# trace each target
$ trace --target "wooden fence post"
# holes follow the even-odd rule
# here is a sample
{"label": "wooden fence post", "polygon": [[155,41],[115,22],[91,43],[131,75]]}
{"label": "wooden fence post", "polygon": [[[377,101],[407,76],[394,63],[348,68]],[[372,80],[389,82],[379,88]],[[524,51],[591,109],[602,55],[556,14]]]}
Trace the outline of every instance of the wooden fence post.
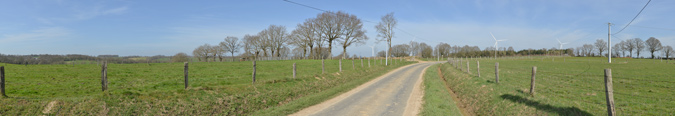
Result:
{"label": "wooden fence post", "polygon": [[108,85],[107,78],[107,62],[103,62],[102,67],[102,72],[101,70],[102,78],[101,76],[102,91],[106,91],[107,89],[107,83]]}
{"label": "wooden fence post", "polygon": [[293,66],[293,78],[296,78],[296,63],[294,63]]}
{"label": "wooden fence post", "polygon": [[352,64],[354,70],[355,68],[354,59],[352,57]]}
{"label": "wooden fence post", "polygon": [[499,83],[499,64],[497,61],[495,64],[495,83]]}
{"label": "wooden fence post", "polygon": [[322,74],[325,73],[325,66],[324,59],[321,60],[322,64]]}
{"label": "wooden fence post", "polygon": [[341,63],[342,59],[339,59],[339,72],[342,72],[342,61]]}
{"label": "wooden fence post", "polygon": [[360,58],[361,64],[362,69],[364,66],[363,62],[363,58],[362,57]]}
{"label": "wooden fence post", "polygon": [[605,78],[606,96],[607,105],[608,115],[611,116],[615,116],[616,114],[614,105],[613,94],[612,80],[611,69],[606,69],[604,70],[605,74]]}
{"label": "wooden fence post", "polygon": [[535,65],[532,69],[531,81],[530,92],[531,96],[534,96],[535,92],[535,79],[537,67]]}
{"label": "wooden fence post", "polygon": [[188,62],[184,62],[184,87],[185,85],[184,89],[187,89],[188,87],[188,64],[189,66]]}
{"label": "wooden fence post", "polygon": [[8,97],[5,92],[5,70],[4,66],[0,66],[0,91],[3,97],[6,97],[4,98]]}
{"label": "wooden fence post", "polygon": [[368,66],[371,67],[370,58],[368,58]]}
{"label": "wooden fence post", "polygon": [[478,60],[477,63],[477,71],[478,77],[482,77],[480,75],[480,64]]}
{"label": "wooden fence post", "polygon": [[256,61],[255,60],[251,63],[253,63],[253,67],[252,80],[252,84],[254,84],[256,80]]}
{"label": "wooden fence post", "polygon": [[467,68],[467,73],[470,74],[470,69],[469,62],[471,61],[467,61],[466,65],[467,63],[466,70]]}

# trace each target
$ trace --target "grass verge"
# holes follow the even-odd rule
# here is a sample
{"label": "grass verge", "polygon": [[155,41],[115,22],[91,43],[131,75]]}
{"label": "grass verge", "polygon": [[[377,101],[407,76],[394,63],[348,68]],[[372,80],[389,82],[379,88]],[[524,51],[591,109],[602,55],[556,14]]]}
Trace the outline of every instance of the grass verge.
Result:
{"label": "grass verge", "polygon": [[450,92],[445,85],[439,74],[439,63],[428,68],[424,74],[423,78],[424,82],[424,89],[425,93],[423,98],[424,100],[422,111],[421,110],[420,115],[427,116],[460,116],[462,115],[460,110],[457,106],[454,100],[449,92]]}

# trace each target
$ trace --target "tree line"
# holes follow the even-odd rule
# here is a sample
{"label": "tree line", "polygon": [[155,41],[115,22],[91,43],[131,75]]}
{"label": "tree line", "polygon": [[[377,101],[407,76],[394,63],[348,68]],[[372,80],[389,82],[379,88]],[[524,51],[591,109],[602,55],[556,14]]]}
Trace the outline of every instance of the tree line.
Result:
{"label": "tree line", "polygon": [[[362,45],[370,38],[365,35],[367,31],[363,29],[363,23],[361,19],[354,15],[341,11],[335,12],[329,11],[318,14],[316,17],[307,19],[304,22],[297,24],[295,29],[289,32],[285,26],[276,25],[272,25],[256,34],[245,34],[241,40],[233,36],[226,37],[224,41],[217,45],[204,44],[194,49],[193,54],[200,61],[216,61],[218,58],[221,62],[225,53],[230,53],[230,56],[234,62],[234,53],[242,52],[239,57],[243,60],[262,57],[287,57],[291,55],[298,58],[309,59],[319,59],[332,58],[332,54],[333,44],[342,48],[342,54],[337,56],[339,58],[348,58],[347,47]],[[378,36],[383,38],[378,41],[386,41],[390,43],[393,33],[393,29],[397,22],[393,17],[393,12],[383,16],[382,22],[375,27],[379,32]],[[238,50],[243,48],[243,52]]]}
{"label": "tree line", "polygon": [[111,63],[156,63],[173,62],[176,60],[187,61],[188,56],[182,53],[183,56],[166,56],[162,55],[150,56],[128,56],[120,57],[117,55],[105,55],[93,56],[77,54],[58,55],[46,54],[19,55],[14,55],[0,54],[0,62],[14,64],[63,64],[86,63],[94,63],[98,61],[105,61]]}
{"label": "tree line", "polygon": [[[650,53],[652,59],[656,58],[659,53],[667,59],[673,54],[675,53],[670,45],[663,46],[659,39],[651,37],[645,41],[639,38],[635,38],[621,41],[617,43],[612,46],[612,50],[611,57],[622,57],[641,58],[645,58],[640,56],[640,54],[644,54],[646,52]],[[575,56],[602,56],[607,57],[609,53],[607,52],[608,50],[607,42],[599,38],[594,44],[585,44],[579,47],[577,47],[574,53]],[[632,56],[635,54],[637,56]]]}

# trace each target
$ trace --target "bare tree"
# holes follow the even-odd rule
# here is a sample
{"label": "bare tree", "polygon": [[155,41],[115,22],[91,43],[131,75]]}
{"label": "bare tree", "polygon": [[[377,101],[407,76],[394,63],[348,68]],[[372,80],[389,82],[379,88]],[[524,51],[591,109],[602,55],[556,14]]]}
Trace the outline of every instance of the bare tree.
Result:
{"label": "bare tree", "polygon": [[344,32],[338,41],[342,46],[343,50],[343,59],[347,56],[346,51],[347,47],[351,46],[352,45],[357,45],[364,44],[368,39],[369,38],[365,35],[366,31],[362,29],[362,25],[363,25],[360,19],[359,19],[354,15],[347,15],[349,16],[345,16],[345,20],[344,18],[342,24],[344,27]]}
{"label": "bare tree", "polygon": [[[378,23],[375,27],[378,33],[378,37],[382,38],[377,40],[380,41],[386,41],[388,45],[388,51],[390,51],[391,51],[391,40],[394,36],[394,32],[393,30],[397,24],[397,20],[393,17],[393,12],[381,17],[381,22]],[[386,56],[388,57],[389,56],[389,52],[387,52],[387,54]],[[388,58],[387,58],[387,62],[386,65],[388,65]]]}
{"label": "bare tree", "polygon": [[186,53],[180,52],[182,53],[178,53],[171,57],[171,62],[184,62],[188,61],[188,55]]}
{"label": "bare tree", "polygon": [[657,39],[653,37],[650,37],[647,41],[646,39],[646,44],[647,48],[651,54],[651,58],[654,59],[654,52],[658,51],[662,49],[663,49],[663,48],[660,41]]}
{"label": "bare tree", "polygon": [[669,59],[669,55],[670,56],[673,54],[675,54],[675,51],[672,50],[674,49],[670,46],[667,46],[663,47],[663,52],[662,50],[663,53],[666,57],[666,59]]}
{"label": "bare tree", "polygon": [[260,37],[257,35],[250,35],[248,34],[244,36],[244,38],[245,46],[249,46],[246,48],[251,52],[252,52],[255,58],[259,57],[261,52],[262,52],[264,46],[262,42],[261,44]]}
{"label": "bare tree", "polygon": [[201,62],[203,57],[203,60],[208,62],[209,55],[209,51],[207,50],[211,47],[209,46],[211,45],[205,44],[203,45],[202,45],[198,47],[194,50],[193,51],[193,55],[198,58],[199,62],[200,60]]}
{"label": "bare tree", "polygon": [[590,44],[584,44],[582,48],[583,50],[583,54],[584,52],[585,56],[589,57],[594,55],[593,54],[592,52],[594,48],[594,46]]}
{"label": "bare tree", "polygon": [[210,52],[213,56],[213,61],[216,62],[216,58],[218,58],[220,62],[221,60],[222,62],[222,57],[224,53],[224,50],[220,48],[222,48],[222,47],[215,45],[216,46],[211,46],[208,48],[209,54]]}
{"label": "bare tree", "polygon": [[640,52],[645,50],[645,42],[642,40],[638,38],[635,38],[633,41],[635,45],[636,55],[638,56],[635,58],[639,58],[640,56]]}
{"label": "bare tree", "polygon": [[[605,40],[599,39],[594,43],[594,44],[597,51],[598,51],[599,55],[604,55],[602,54],[607,48],[607,42],[603,41]],[[611,57],[611,52],[610,54],[609,52],[608,55],[610,55],[609,57]]]}
{"label": "bare tree", "polygon": [[263,41],[259,41],[265,44],[263,48],[269,48],[269,49],[271,53],[270,55],[278,57],[280,56],[280,52],[281,48],[285,45],[286,41],[287,34],[285,26],[270,25],[268,28],[260,32],[259,35],[261,40]]}
{"label": "bare tree", "polygon": [[419,54],[421,51],[420,46],[418,42],[411,41],[410,44],[410,48],[411,54],[409,55],[414,56],[415,56]]}
{"label": "bare tree", "polygon": [[409,56],[409,54],[410,46],[406,44],[397,44],[399,45],[395,45],[392,47],[391,54],[396,57],[400,57]]}
{"label": "bare tree", "polygon": [[625,49],[629,51],[629,57],[632,57],[633,51],[634,50],[635,50],[637,45],[636,44],[634,41],[635,41],[635,39],[638,39],[639,41],[639,38],[636,38],[634,39],[630,39],[626,40],[624,46],[625,44]]}
{"label": "bare tree", "polygon": [[225,38],[224,41],[219,43],[219,44],[225,52],[227,52],[231,53],[232,61],[234,61],[234,53],[239,52],[239,51],[242,46],[240,43],[238,38],[237,37],[229,36]]}
{"label": "bare tree", "polygon": [[327,42],[328,42],[328,51],[331,56],[332,56],[332,45],[333,41],[340,38],[344,33],[344,27],[346,26],[343,26],[348,14],[341,11],[335,12],[328,11],[318,15],[316,19],[315,18],[317,28],[320,33],[322,38]]}
{"label": "bare tree", "polygon": [[315,27],[315,19],[307,19],[304,23],[300,24],[297,25],[296,29],[292,31],[290,37],[288,38],[292,40],[288,43],[297,47],[303,48],[303,51],[302,56],[306,58],[307,58],[307,49],[309,49],[309,54],[308,56],[312,57],[314,53],[313,49],[315,44],[315,41],[318,41],[319,36]]}
{"label": "bare tree", "polygon": [[616,44],[615,44],[613,48],[617,48],[616,49],[615,51],[619,51],[621,52],[621,56],[624,57],[626,56],[625,53],[626,50],[628,49],[625,41],[622,41],[620,42]]}

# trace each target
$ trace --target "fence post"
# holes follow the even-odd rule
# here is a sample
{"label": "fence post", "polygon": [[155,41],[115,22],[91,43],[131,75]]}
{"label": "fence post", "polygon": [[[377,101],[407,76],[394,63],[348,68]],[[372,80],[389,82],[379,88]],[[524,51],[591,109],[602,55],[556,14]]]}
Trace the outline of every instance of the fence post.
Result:
{"label": "fence post", "polygon": [[371,67],[370,58],[368,58],[368,66]]}
{"label": "fence post", "polygon": [[361,64],[362,69],[364,66],[363,62],[363,58],[362,57],[360,58]]}
{"label": "fence post", "polygon": [[183,89],[187,89],[188,87],[188,64],[189,66],[188,62],[184,62],[184,84],[185,88]]}
{"label": "fence post", "polygon": [[470,69],[469,62],[471,61],[467,61],[466,65],[467,63],[466,70],[467,68],[467,73],[470,74]]}
{"label": "fence post", "polygon": [[293,66],[293,78],[296,78],[296,63],[294,63]]}
{"label": "fence post", "polygon": [[339,72],[342,72],[342,61],[341,63],[342,59],[339,59]]}
{"label": "fence post", "polygon": [[499,64],[497,61],[495,64],[495,83],[499,83]]}
{"label": "fence post", "polygon": [[531,96],[534,96],[535,92],[535,79],[537,67],[535,65],[532,69],[531,81],[530,92]]}
{"label": "fence post", "polygon": [[0,91],[3,97],[6,97],[4,98],[8,97],[5,92],[5,70],[4,66],[0,66]]}
{"label": "fence post", "polygon": [[477,71],[478,77],[482,77],[480,75],[480,64],[478,60],[477,63]]}
{"label": "fence post", "polygon": [[101,76],[102,91],[106,91],[107,89],[107,62],[103,62],[102,67],[102,72],[101,70],[102,78]]}
{"label": "fence post", "polygon": [[354,70],[355,68],[354,59],[352,57],[352,64]]}
{"label": "fence post", "polygon": [[606,96],[607,105],[608,115],[611,116],[615,116],[616,114],[614,105],[613,94],[612,80],[611,69],[606,69],[604,70],[605,74],[605,78]]}
{"label": "fence post", "polygon": [[325,73],[325,66],[324,59],[321,60],[322,66],[322,74]]}
{"label": "fence post", "polygon": [[256,80],[256,61],[255,60],[251,63],[253,63],[253,67],[252,80],[252,84],[254,84]]}

